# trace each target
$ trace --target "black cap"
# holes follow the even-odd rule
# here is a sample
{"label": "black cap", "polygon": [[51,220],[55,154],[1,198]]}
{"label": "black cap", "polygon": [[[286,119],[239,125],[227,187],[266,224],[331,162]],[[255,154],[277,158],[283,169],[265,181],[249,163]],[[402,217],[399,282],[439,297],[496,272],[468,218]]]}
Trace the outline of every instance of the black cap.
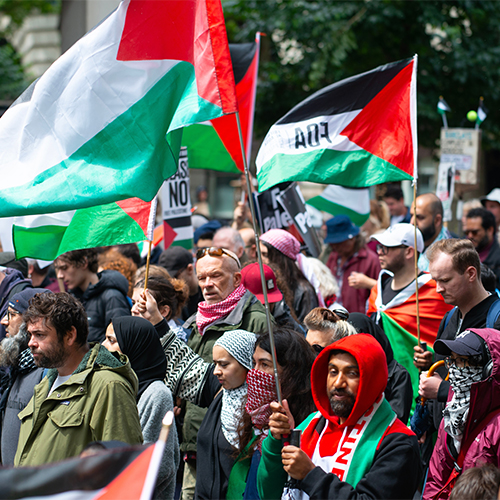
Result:
{"label": "black cap", "polygon": [[27,260],[23,258],[18,260],[16,260],[14,252],[0,252],[0,266],[16,269],[20,271],[24,275],[25,279],[28,275],[28,264]]}
{"label": "black cap", "polygon": [[449,355],[453,352],[461,356],[474,356],[483,355],[483,341],[480,336],[468,330],[466,330],[458,335],[455,340],[437,340],[434,344],[434,349],[436,353],[443,355]]}
{"label": "black cap", "polygon": [[160,256],[158,261],[158,265],[164,267],[168,271],[170,275],[174,277],[179,272],[185,269],[188,265],[193,263],[193,257],[190,251],[182,247],[178,246],[173,246],[163,251]]}

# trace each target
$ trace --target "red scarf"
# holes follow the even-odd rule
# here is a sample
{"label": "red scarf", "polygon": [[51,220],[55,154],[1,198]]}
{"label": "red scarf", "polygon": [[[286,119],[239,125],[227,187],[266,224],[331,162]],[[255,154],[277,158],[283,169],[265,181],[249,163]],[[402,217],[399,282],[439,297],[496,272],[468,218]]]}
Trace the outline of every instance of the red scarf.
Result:
{"label": "red scarf", "polygon": [[209,304],[205,301],[198,304],[198,310],[196,319],[196,323],[198,328],[198,332],[203,336],[205,328],[214,322],[230,313],[236,306],[246,292],[246,288],[241,284],[238,288],[237,288],[225,299],[215,304]]}
{"label": "red scarf", "polygon": [[253,369],[248,372],[246,380],[248,385],[247,394],[247,401],[245,407],[246,412],[251,416],[252,422],[256,428],[261,429],[268,424],[269,418],[272,412],[270,408],[270,403],[277,400],[277,396],[274,376],[259,370]]}

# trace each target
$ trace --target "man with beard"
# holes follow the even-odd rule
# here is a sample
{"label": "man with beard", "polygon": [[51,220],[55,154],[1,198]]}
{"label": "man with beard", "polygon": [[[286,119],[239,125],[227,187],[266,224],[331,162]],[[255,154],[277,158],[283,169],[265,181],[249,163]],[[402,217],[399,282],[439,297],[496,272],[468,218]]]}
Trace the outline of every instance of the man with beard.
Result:
{"label": "man with beard", "polygon": [[5,327],[6,337],[0,344],[0,366],[9,369],[1,383],[0,392],[0,408],[1,438],[0,442],[1,462],[3,466],[13,466],[16,452],[21,422],[18,417],[19,412],[26,407],[33,394],[33,388],[42,380],[43,368],[37,368],[28,345],[30,336],[23,321],[22,315],[28,307],[30,299],[38,293],[50,293],[50,291],[42,288],[28,288],[12,296],[8,304],[7,314],[1,319],[1,324]]}
{"label": "man with beard", "polygon": [[426,255],[427,249],[435,242],[444,239],[452,238],[451,234],[443,224],[443,207],[439,198],[433,193],[426,193],[416,198],[416,218],[415,216],[413,203],[411,207],[412,218],[410,223],[415,225],[415,221],[422,234],[424,242],[424,250],[421,254],[418,261],[418,267],[423,271],[429,272],[429,262]]}
{"label": "man with beard", "polygon": [[[419,374],[408,353],[408,344],[416,346],[418,341],[416,310],[415,261],[415,227],[410,224],[401,223],[390,227],[383,234],[372,236],[378,242],[377,251],[382,270],[376,285],[371,291],[367,313],[387,334],[394,352],[394,358],[408,370],[412,379],[413,391],[416,398],[418,390]],[[442,318],[451,308],[436,291],[436,284],[429,273],[420,271],[417,279],[419,299],[420,339],[432,348]],[[425,247],[421,232],[417,228],[417,252],[421,253]]]}
{"label": "man with beard", "polygon": [[466,217],[463,230],[465,235],[473,244],[480,257],[481,262],[492,270],[495,274],[497,278],[497,287],[500,287],[500,246],[495,236],[496,230],[496,223],[494,215],[489,211],[484,208],[476,208],[469,211]]}
{"label": "man with beard", "polygon": [[296,481],[296,487],[312,499],[329,499],[386,498],[411,499],[417,489],[421,474],[419,454],[416,436],[397,418],[384,396],[388,374],[385,354],[379,343],[370,335],[360,334],[343,338],[325,348],[317,357],[311,372],[311,385],[314,401],[318,410],[297,427],[302,430],[300,448],[289,445],[283,446],[281,440],[295,425],[285,400],[282,405],[275,402],[271,403],[272,414],[269,420],[269,435],[262,443],[262,457],[258,468],[257,481],[260,498],[280,498],[287,474]]}
{"label": "man with beard", "polygon": [[37,366],[49,369],[47,375],[34,389],[34,395],[24,410],[19,413],[21,427],[18,446],[14,462],[16,466],[40,465],[79,455],[88,443],[95,441],[105,441],[116,440],[131,444],[142,443],[142,434],[136,402],[138,382],[126,356],[110,352],[99,344],[87,344],[88,326],[87,315],[81,303],[68,293],[36,294],[23,316],[30,336],[29,345]]}

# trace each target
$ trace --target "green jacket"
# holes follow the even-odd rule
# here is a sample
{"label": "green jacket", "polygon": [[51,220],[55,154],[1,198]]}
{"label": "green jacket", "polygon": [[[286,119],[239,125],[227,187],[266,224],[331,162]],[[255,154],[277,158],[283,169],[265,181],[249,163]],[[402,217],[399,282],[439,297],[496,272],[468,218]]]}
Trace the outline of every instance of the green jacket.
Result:
{"label": "green jacket", "polygon": [[[214,343],[227,331],[241,329],[255,333],[267,332],[266,312],[264,307],[253,294],[247,290],[235,308],[225,317],[212,323],[206,328],[203,336],[199,334],[196,322],[196,314],[192,315],[184,324],[184,328],[192,329],[188,342],[188,346],[205,361],[211,363],[213,362],[212,351]],[[199,428],[207,410],[187,401],[183,430],[183,440],[181,446],[181,451],[196,451],[196,439]]]}
{"label": "green jacket", "polygon": [[47,395],[58,374],[57,369],[50,369],[46,377],[34,388],[34,395],[24,410],[19,413],[21,425],[18,447],[14,462],[15,466],[33,466],[57,461],[78,455],[89,442],[117,440],[132,444],[142,443],[142,433],[136,403],[138,384],[137,378],[126,356],[116,353],[110,353],[99,344],[94,344],[84,357],[76,370],[66,382],[55,389],[48,398]]}

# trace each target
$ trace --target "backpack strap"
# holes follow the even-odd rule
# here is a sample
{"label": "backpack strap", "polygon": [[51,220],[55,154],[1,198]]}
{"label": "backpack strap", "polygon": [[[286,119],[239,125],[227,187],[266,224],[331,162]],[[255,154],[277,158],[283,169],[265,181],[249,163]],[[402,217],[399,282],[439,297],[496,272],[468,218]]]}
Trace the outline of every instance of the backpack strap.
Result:
{"label": "backpack strap", "polygon": [[457,459],[453,465],[453,469],[447,481],[441,489],[434,495],[433,500],[441,499],[441,495],[449,486],[451,491],[454,487],[456,479],[462,472],[464,459],[470,446],[477,436],[496,415],[500,413],[500,408],[498,408],[487,414],[485,418],[479,423],[463,444]]}
{"label": "backpack strap", "polygon": [[[445,317],[445,321],[443,331],[445,330],[448,325],[450,320],[454,313],[458,308],[457,306],[456,306],[446,313]],[[500,303],[500,300],[499,301]]]}
{"label": "backpack strap", "polygon": [[500,315],[500,299],[498,299],[491,305],[489,310],[487,314],[486,323],[486,328],[494,328],[494,326]]}

